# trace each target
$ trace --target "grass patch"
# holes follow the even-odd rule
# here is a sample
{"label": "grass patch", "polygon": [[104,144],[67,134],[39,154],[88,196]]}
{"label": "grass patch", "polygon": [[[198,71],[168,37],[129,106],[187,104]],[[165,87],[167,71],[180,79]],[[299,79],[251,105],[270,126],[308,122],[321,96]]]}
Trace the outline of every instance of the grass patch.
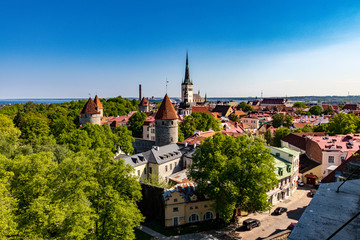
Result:
{"label": "grass patch", "polygon": [[185,225],[174,227],[166,227],[162,226],[159,222],[155,221],[149,221],[142,224],[146,226],[157,232],[158,232],[166,236],[171,236],[182,235],[186,234],[195,233],[212,230],[217,230],[226,227],[225,223],[214,220],[210,221],[208,221],[195,223],[190,225]]}
{"label": "grass patch", "polygon": [[151,236],[144,232],[136,228],[135,229],[135,239],[138,240],[149,240],[153,239],[152,236]]}

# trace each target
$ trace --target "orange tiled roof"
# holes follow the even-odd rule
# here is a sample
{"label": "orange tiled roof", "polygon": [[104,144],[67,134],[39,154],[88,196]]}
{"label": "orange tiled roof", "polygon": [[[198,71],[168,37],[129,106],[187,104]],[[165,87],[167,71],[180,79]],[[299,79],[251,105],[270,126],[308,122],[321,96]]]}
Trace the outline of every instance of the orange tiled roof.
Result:
{"label": "orange tiled roof", "polygon": [[139,105],[142,106],[148,106],[149,104],[149,99],[144,97],[143,97]]}
{"label": "orange tiled roof", "polygon": [[94,101],[96,105],[99,109],[103,109],[102,103],[101,102],[98,97],[98,95],[96,95]]}
{"label": "orange tiled roof", "polygon": [[178,116],[167,94],[166,94],[156,114],[155,119],[160,119],[167,120],[174,119],[178,119]]}
{"label": "orange tiled roof", "polygon": [[209,114],[211,114],[209,110],[209,106],[193,106],[192,109],[192,113],[201,112]]}
{"label": "orange tiled roof", "polygon": [[80,113],[83,114],[98,114],[101,113],[96,110],[96,105],[94,101],[93,101],[91,97],[89,99],[82,110],[81,111]]}

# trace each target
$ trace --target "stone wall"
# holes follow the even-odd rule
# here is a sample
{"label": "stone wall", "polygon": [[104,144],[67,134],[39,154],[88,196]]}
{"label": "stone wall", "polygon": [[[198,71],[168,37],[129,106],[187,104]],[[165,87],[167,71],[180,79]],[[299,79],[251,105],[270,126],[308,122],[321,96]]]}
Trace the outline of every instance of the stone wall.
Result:
{"label": "stone wall", "polygon": [[155,124],[155,145],[158,146],[163,146],[172,143],[177,143],[178,141],[178,120],[176,119],[172,120],[168,120],[156,119]]}

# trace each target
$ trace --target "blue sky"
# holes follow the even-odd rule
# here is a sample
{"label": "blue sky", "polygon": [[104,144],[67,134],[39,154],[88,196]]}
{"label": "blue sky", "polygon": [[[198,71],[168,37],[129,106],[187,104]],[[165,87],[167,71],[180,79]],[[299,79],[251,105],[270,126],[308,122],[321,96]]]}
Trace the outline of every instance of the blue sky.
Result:
{"label": "blue sky", "polygon": [[189,50],[190,73],[195,91],[200,90],[202,95],[206,92],[209,97],[227,96],[232,97],[259,96],[262,89],[265,97],[276,96],[315,95],[335,95],[360,94],[360,27],[360,1],[288,1],[277,0],[229,1],[184,1],[177,0],[153,1],[21,1],[12,0],[0,2],[0,98],[37,98],[86,97],[97,94],[103,97],[125,96],[124,97],[138,96],[138,84],[142,83],[144,96],[163,96],[165,92],[165,80],[169,81],[168,92],[171,97],[180,96],[180,85],[184,75],[185,53]]}

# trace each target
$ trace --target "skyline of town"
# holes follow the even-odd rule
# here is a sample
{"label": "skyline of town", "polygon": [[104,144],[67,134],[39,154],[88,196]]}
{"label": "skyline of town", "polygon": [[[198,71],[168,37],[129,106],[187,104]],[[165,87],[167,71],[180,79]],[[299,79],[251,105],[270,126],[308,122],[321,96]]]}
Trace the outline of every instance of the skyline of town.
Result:
{"label": "skyline of town", "polygon": [[172,97],[180,97],[179,85],[183,79],[186,49],[188,49],[191,78],[194,83],[194,91],[213,97],[237,97],[260,96],[262,90],[264,97],[347,95],[358,95],[360,70],[357,65],[360,36],[357,30],[360,24],[359,3],[355,1],[336,3],[326,1],[290,3],[284,1],[262,3],[261,8],[255,3],[244,1],[230,2],[226,5],[219,5],[209,2],[164,2],[158,5],[144,2],[130,3],[111,2],[100,5],[95,2],[89,2],[85,5],[67,2],[62,4],[37,2],[31,4],[19,1],[5,4],[0,15],[1,39],[2,52],[0,56],[0,79],[2,86],[0,93],[2,99],[27,98],[87,98],[88,94],[98,94],[103,97],[137,97],[137,84],[143,84],[144,96],[162,97],[166,91],[166,81],[168,81],[168,94]]}

